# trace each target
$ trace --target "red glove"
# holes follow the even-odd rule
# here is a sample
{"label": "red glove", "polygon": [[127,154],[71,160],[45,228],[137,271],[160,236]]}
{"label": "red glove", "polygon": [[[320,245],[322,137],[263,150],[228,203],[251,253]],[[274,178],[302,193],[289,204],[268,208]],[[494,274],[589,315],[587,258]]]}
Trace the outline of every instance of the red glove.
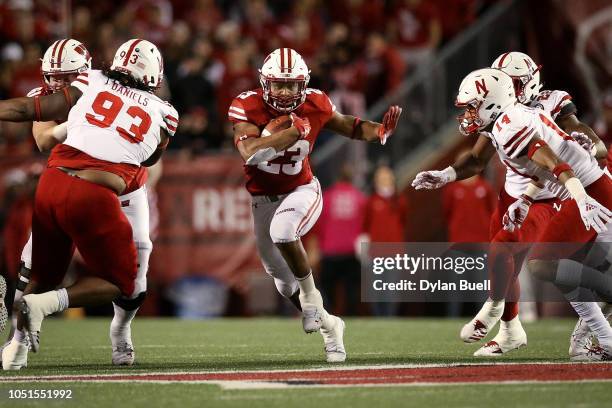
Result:
{"label": "red glove", "polygon": [[311,130],[311,126],[308,119],[307,118],[303,119],[299,117],[293,113],[292,114],[291,112],[290,117],[292,121],[292,125],[298,130],[299,134],[299,139],[303,139],[307,137],[309,134]]}
{"label": "red glove", "polygon": [[387,140],[392,134],[397,126],[402,110],[402,108],[396,105],[392,105],[385,114],[383,118],[382,124],[378,130],[378,136],[380,140],[381,145],[385,145]]}

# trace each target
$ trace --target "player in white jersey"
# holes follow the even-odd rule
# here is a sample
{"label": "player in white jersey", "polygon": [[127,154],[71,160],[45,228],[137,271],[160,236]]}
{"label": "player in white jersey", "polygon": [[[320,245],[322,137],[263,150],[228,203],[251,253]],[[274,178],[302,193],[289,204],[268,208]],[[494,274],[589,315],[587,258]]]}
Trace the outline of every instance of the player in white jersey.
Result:
{"label": "player in white jersey", "polygon": [[[481,69],[471,73],[461,83],[456,105],[466,109],[463,118],[464,125],[480,130],[493,122],[492,141],[502,162],[559,195],[567,191],[573,199],[564,201],[561,209],[548,223],[538,238],[538,242],[583,243],[591,241],[599,234],[605,233],[612,216],[612,181],[598,166],[596,161],[573,139],[561,130],[547,113],[539,109],[526,107],[517,103],[512,80],[507,74],[495,69]],[[531,273],[538,277],[552,282],[558,286],[580,316],[597,336],[604,351],[602,359],[612,357],[612,329],[597,305],[577,297],[580,287],[594,292],[605,299],[612,299],[612,278],[596,270],[569,259],[570,254],[557,247],[553,250],[547,246],[539,245],[529,256],[528,267]]]}
{"label": "player in white jersey", "polygon": [[[118,199],[121,204],[121,208],[131,224],[138,258],[138,271],[135,291],[132,298],[119,298],[113,303],[114,315],[110,328],[110,335],[112,350],[112,362],[116,365],[133,365],[135,355],[131,337],[131,323],[146,295],[147,281],[146,277],[150,255],[152,250],[152,243],[149,237],[149,213],[147,193],[145,185],[148,176],[147,168],[141,166],[134,179]],[[60,91],[74,81],[78,75],[91,69],[91,55],[83,44],[73,39],[62,39],[54,42],[45,52],[41,64],[43,85],[30,91],[28,97],[47,95]],[[40,151],[48,151],[65,140],[67,133],[67,122],[63,121],[33,122],[32,133]],[[22,252],[20,269],[13,304],[18,303],[29,280],[32,260],[32,238],[31,234]],[[13,313],[12,329],[8,339],[12,338],[17,319],[17,313]],[[29,288],[35,293],[37,289]]]}
{"label": "player in white jersey", "polygon": [[[560,207],[560,201],[552,192],[532,187],[527,189],[531,180],[507,166],[506,181],[500,193],[497,207],[491,219],[490,236],[493,245],[498,242],[534,242],[542,228]],[[499,56],[491,66],[500,69],[512,77],[517,99],[524,104],[537,106],[547,111],[561,128],[579,141],[586,150],[591,151],[599,158],[605,153],[604,145],[589,126],[579,121],[575,114],[577,110],[569,95],[562,91],[540,91],[539,68],[528,55],[518,52],[508,52]],[[499,333],[483,347],[475,352],[475,356],[498,356],[526,344],[526,336],[518,317],[518,300],[520,292],[517,276],[521,269],[525,253],[514,255],[513,270],[508,271],[508,278],[511,282],[507,290],[508,297],[504,300],[485,302],[482,309],[471,322],[464,326],[461,337],[468,342],[477,341],[485,336],[501,317]],[[443,171],[427,171],[419,173],[413,182],[416,189],[429,188],[439,188],[449,182],[470,177],[484,170],[495,151],[486,133],[481,133],[471,152]],[[522,216],[520,230],[515,224],[514,211],[508,211],[519,206],[530,209],[528,216]],[[471,135],[476,129],[459,128],[463,134]],[[501,274],[497,271],[496,276],[499,280]],[[587,346],[587,352],[591,353]]]}
{"label": "player in white jersey", "polygon": [[29,339],[33,352],[38,351],[41,326],[45,316],[65,309],[106,303],[122,296],[130,299],[136,290],[137,260],[131,227],[117,200],[133,180],[141,165],[150,166],[161,157],[178,124],[178,115],[172,106],[151,93],[160,85],[163,73],[162,57],[154,44],[135,38],[122,45],[116,53],[113,65],[106,72],[92,71],[80,74],[71,86],[51,95],[0,101],[0,120],[18,121],[35,120],[52,120],[68,116],[68,133],[65,141],[53,150],[37,189],[33,219],[32,280],[41,288],[54,288],[62,281],[75,246],[81,254],[91,275],[80,279],[72,286],[39,294],[24,295],[19,306],[21,312],[13,341],[3,350],[3,369],[18,369],[26,365]]}

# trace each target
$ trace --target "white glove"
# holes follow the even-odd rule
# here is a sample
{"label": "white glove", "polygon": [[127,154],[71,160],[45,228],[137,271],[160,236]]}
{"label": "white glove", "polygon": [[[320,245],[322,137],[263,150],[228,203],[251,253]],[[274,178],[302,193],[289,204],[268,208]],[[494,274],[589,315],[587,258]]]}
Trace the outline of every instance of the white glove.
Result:
{"label": "white glove", "polygon": [[526,218],[528,214],[530,207],[533,203],[533,199],[523,194],[514,202],[509,206],[506,212],[503,217],[503,229],[512,233],[515,229],[519,229]]}
{"label": "white glove", "polygon": [[592,155],[593,155],[594,147],[595,145],[593,141],[585,134],[581,132],[573,131],[570,136],[575,140],[578,142],[581,147]]}
{"label": "white glove", "polygon": [[587,230],[593,227],[598,234],[607,231],[609,226],[605,225],[612,220],[612,212],[593,198],[587,195],[584,196],[584,197],[576,201],[579,209],[582,220]]}
{"label": "white glove", "polygon": [[416,190],[427,189],[436,189],[440,188],[448,183],[456,180],[456,173],[455,169],[451,165],[445,169],[441,171],[436,170],[430,171],[419,172],[413,181],[412,185]]}

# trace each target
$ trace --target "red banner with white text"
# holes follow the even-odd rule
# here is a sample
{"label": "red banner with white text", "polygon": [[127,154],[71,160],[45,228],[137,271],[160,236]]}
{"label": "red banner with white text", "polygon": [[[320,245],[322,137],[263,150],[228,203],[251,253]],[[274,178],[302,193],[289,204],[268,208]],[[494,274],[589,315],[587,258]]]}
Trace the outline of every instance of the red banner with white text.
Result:
{"label": "red banner with white text", "polygon": [[164,157],[162,176],[157,186],[159,214],[159,228],[150,264],[149,278],[163,284],[184,276],[208,276],[216,278],[240,290],[245,282],[244,275],[253,271],[262,269],[256,250],[251,211],[250,195],[244,187],[243,162],[238,155],[214,155],[185,160],[175,156]]}

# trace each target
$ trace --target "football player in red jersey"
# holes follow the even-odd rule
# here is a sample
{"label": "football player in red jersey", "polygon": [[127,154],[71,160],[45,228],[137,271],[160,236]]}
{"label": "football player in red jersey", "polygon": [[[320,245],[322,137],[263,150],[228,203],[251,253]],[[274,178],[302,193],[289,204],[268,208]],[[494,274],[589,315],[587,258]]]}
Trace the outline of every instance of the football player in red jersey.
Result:
{"label": "football player in red jersey", "polygon": [[[242,93],[233,100],[228,112],[228,118],[233,124],[235,145],[245,161],[246,187],[252,196],[252,206],[258,250],[266,272],[273,277],[278,291],[302,311],[303,328],[307,333],[321,331],[325,344],[327,362],[342,362],[347,358],[343,342],[344,322],[324,309],[320,293],[315,286],[310,266],[300,238],[310,230],[320,215],[322,207],[321,188],[309,165],[309,157],[320,130],[326,129],[353,139],[385,144],[396,128],[402,109],[393,105],[384,116],[382,124],[339,113],[326,94],[319,90],[308,88],[309,71],[302,57],[292,48],[280,48],[268,55],[260,71],[261,88]],[[290,122],[289,127],[271,134],[265,128],[272,119],[289,114]]]}

